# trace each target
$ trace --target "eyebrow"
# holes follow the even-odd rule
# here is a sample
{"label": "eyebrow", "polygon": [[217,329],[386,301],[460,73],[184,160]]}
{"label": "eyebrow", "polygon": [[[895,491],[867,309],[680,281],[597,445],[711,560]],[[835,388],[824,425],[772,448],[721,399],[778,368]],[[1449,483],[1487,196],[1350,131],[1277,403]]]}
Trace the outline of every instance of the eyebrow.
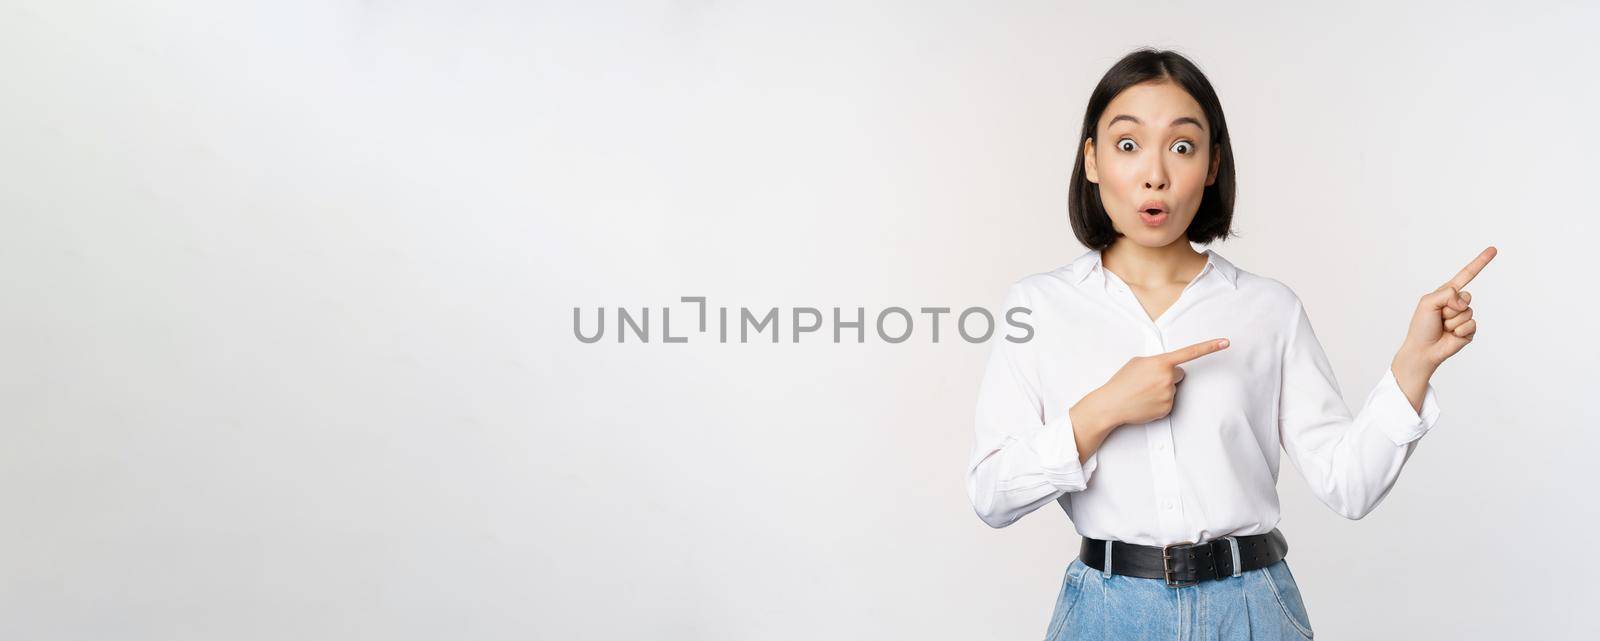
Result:
{"label": "eyebrow", "polygon": [[[1194,118],[1185,116],[1174,119],[1169,127],[1175,127],[1182,124],[1192,124],[1204,131],[1205,127],[1200,121]],[[1116,123],[1123,120],[1127,120],[1142,126],[1144,124],[1139,119],[1131,115],[1121,114],[1113,118],[1107,125],[1108,129]]]}

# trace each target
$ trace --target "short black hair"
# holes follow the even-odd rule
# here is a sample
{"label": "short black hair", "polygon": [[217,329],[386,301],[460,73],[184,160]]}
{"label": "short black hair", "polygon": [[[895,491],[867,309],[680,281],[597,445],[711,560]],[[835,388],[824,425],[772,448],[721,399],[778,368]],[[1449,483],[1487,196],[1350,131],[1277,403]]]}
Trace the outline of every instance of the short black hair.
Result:
{"label": "short black hair", "polygon": [[1094,140],[1097,154],[1100,146],[1096,136],[1098,123],[1109,103],[1126,88],[1150,81],[1171,81],[1186,91],[1198,103],[1210,125],[1210,150],[1221,154],[1217,175],[1212,185],[1206,185],[1200,207],[1185,233],[1190,241],[1205,244],[1230,236],[1235,193],[1235,171],[1230,138],[1221,104],[1210,82],[1195,64],[1179,53],[1146,47],[1129,53],[1113,65],[1104,75],[1092,93],[1085,112],[1082,133],[1075,149],[1076,159],[1069,190],[1070,223],[1078,240],[1091,249],[1102,250],[1111,246],[1122,234],[1115,229],[1102,204],[1098,185],[1089,181],[1086,175],[1083,148],[1085,140]]}

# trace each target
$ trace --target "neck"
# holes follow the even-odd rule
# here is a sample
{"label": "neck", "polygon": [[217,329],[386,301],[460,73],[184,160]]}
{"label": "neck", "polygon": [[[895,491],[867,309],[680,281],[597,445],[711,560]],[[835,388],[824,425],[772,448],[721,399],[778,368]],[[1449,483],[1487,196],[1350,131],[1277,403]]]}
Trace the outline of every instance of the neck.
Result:
{"label": "neck", "polygon": [[1152,288],[1186,283],[1197,275],[1206,263],[1205,255],[1195,250],[1185,237],[1166,246],[1158,247],[1145,247],[1123,236],[1117,239],[1112,246],[1102,251],[1102,266],[1115,274],[1128,285],[1143,288]]}

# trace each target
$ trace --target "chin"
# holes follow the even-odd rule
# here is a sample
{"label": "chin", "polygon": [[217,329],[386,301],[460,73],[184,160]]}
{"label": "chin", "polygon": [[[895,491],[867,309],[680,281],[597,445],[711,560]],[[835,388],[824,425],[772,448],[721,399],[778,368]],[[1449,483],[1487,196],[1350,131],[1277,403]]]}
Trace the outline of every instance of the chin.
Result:
{"label": "chin", "polygon": [[1149,228],[1140,223],[1135,223],[1139,226],[1134,228],[1134,233],[1122,232],[1125,238],[1141,246],[1154,249],[1168,246],[1176,242],[1186,239],[1186,227],[1175,232],[1165,228]]}

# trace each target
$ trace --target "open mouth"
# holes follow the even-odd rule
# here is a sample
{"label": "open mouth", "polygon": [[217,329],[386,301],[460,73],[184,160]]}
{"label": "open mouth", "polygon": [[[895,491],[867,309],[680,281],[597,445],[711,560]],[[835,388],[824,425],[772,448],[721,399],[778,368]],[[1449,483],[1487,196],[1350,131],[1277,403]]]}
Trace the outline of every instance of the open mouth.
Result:
{"label": "open mouth", "polygon": [[1156,226],[1165,222],[1169,216],[1164,205],[1158,202],[1147,202],[1140,208],[1140,220],[1147,225],[1152,226]]}

